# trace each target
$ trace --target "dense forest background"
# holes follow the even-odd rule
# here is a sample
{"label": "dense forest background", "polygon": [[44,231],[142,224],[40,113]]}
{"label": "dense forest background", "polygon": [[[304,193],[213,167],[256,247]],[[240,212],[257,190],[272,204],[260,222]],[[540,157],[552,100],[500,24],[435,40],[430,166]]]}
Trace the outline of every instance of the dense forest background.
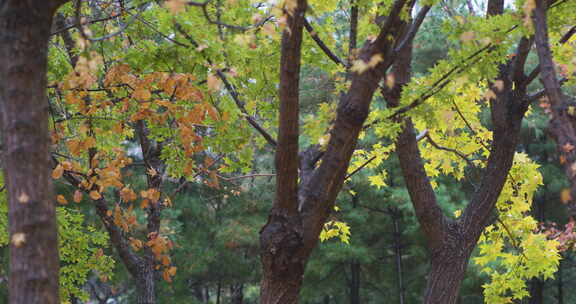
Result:
{"label": "dense forest background", "polygon": [[[213,0],[209,1],[80,0],[66,3],[54,14],[47,54],[47,92],[52,166],[50,172],[54,182],[60,258],[60,300],[65,303],[260,303],[263,277],[261,236],[279,192],[275,177],[281,175],[274,153],[282,148],[278,112],[282,92],[285,48],[280,35],[295,22],[280,1]],[[516,42],[523,37],[530,42],[523,69],[528,74],[541,66],[525,9],[535,1],[501,2],[502,13],[486,13],[496,1],[443,0],[417,3],[400,20],[414,20],[426,8],[425,17],[410,45],[412,87],[406,98],[438,79],[452,64],[461,70],[449,76],[450,84],[440,87],[430,101],[405,106],[416,127],[416,138],[441,211],[456,222],[477,191],[488,158],[494,124],[489,102],[498,72],[517,54]],[[307,261],[299,297],[303,304],[422,303],[431,261],[427,235],[423,234],[394,144],[401,128],[399,119],[386,125],[385,120],[396,115],[385,87],[393,91],[401,76],[383,76],[361,134],[341,189],[320,233],[320,242]],[[487,224],[502,234],[502,240],[486,231],[483,247],[474,249],[455,303],[576,303],[576,260],[569,207],[572,197],[563,158],[550,131],[550,104],[542,98],[543,85],[536,79],[525,88],[534,100],[522,122],[515,152],[530,166],[509,172],[509,195],[530,205],[518,213],[535,223],[506,222],[507,208],[500,205],[491,212]],[[308,146],[324,147],[336,117],[338,100],[346,94],[354,73],[360,74],[387,60],[366,61],[362,67],[355,60],[366,40],[376,42],[379,29],[390,21],[397,1],[308,1],[303,36],[298,88],[300,137],[296,141],[305,153]],[[574,96],[575,0],[551,1],[551,39],[557,62],[564,62],[561,82],[566,96]],[[8,197],[3,186],[0,201],[0,303],[8,303],[9,247],[26,243],[8,232]],[[484,292],[500,275],[510,282],[490,298]],[[519,178],[535,178],[533,193],[522,187]],[[480,64],[461,60],[481,48]],[[142,301],[142,290],[150,290],[155,302]],[[539,239],[532,256],[525,240]],[[549,260],[538,252],[546,246],[553,246]],[[497,204],[515,206],[513,198]],[[518,256],[511,265],[501,261]],[[563,145],[564,152],[571,152],[575,147]],[[489,248],[497,248],[492,261]],[[566,111],[575,111],[570,103]]]}

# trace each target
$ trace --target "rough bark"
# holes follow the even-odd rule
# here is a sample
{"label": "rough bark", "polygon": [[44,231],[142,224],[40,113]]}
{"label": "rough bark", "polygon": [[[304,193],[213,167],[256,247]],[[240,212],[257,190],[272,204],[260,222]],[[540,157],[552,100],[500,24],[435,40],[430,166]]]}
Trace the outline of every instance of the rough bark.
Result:
{"label": "rough bark", "polygon": [[148,255],[139,261],[139,265],[137,275],[133,275],[136,285],[136,300],[138,304],[152,304],[157,303],[156,298],[155,286],[156,284],[155,276],[154,263],[153,257],[149,257]]}
{"label": "rough bark", "polygon": [[46,93],[47,51],[53,15],[60,3],[55,1],[36,1],[0,0],[0,117],[2,129],[4,152],[4,173],[8,191],[10,247],[9,303],[23,303],[29,304],[40,303],[59,304],[58,283],[59,263],[54,195],[51,178],[50,142],[48,128],[48,103]]}

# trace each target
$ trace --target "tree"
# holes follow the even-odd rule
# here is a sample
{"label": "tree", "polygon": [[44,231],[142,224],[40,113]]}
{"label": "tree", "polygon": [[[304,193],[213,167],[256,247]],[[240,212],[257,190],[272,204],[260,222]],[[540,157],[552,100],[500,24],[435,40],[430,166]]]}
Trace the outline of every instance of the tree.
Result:
{"label": "tree", "polygon": [[[54,128],[52,136],[57,150],[54,178],[63,178],[75,188],[73,200],[78,202],[87,194],[128,271],[136,283],[140,303],[156,302],[157,273],[169,282],[177,271],[170,257],[172,239],[161,219],[177,194],[190,183],[201,182],[217,188],[227,174],[248,174],[254,155],[265,162],[265,153],[275,150],[276,190],[268,221],[260,233],[262,272],[261,303],[297,303],[307,262],[317,244],[344,183],[364,168],[377,168],[396,148],[408,190],[431,251],[431,269],[424,301],[431,303],[454,303],[467,263],[478,240],[482,241],[476,263],[493,278],[485,291],[490,302],[523,295],[523,281],[536,275],[550,276],[557,260],[555,243],[536,231],[536,222],[525,216],[533,193],[540,182],[536,164],[515,151],[521,122],[534,96],[526,90],[538,72],[523,73],[533,40],[530,25],[530,1],[505,12],[503,1],[489,1],[487,18],[474,12],[464,15],[450,9],[447,22],[451,51],[425,74],[410,76],[416,37],[434,3],[409,1],[284,1],[278,4],[229,1],[192,2],[173,0],[164,2],[124,1],[108,5],[75,6],[62,13],[58,32],[66,56],[54,55],[54,62],[73,62],[75,71],[55,65],[50,70]],[[306,128],[300,130],[302,114],[310,107],[301,103],[301,67],[332,77],[339,106],[323,103],[314,118],[304,120]],[[449,175],[456,180],[481,181],[460,217],[444,213],[438,205],[434,188],[440,175]],[[378,189],[386,184],[386,173],[379,169],[367,179]],[[322,31],[317,32],[306,15],[316,17]],[[73,27],[79,32],[76,37],[65,34]],[[350,20],[337,6],[349,9]],[[545,258],[547,262],[537,266],[533,261]],[[73,48],[73,37],[79,40],[79,48]],[[367,39],[363,47],[358,48],[357,41]],[[367,133],[372,142],[360,141]],[[66,24],[71,13],[75,24]],[[518,267],[523,271],[501,272]],[[493,217],[494,211],[507,216]],[[550,13],[561,16],[557,8]],[[565,31],[557,25],[555,33]]]}
{"label": "tree", "polygon": [[[382,93],[390,108],[401,107],[382,117],[385,121],[394,118],[403,125],[395,146],[418,219],[428,240],[431,262],[424,303],[454,303],[471,254],[486,227],[490,224],[492,214],[496,206],[499,212],[505,212],[533,231],[536,227],[534,221],[522,215],[522,209],[527,206],[523,200],[529,199],[540,181],[517,178],[536,168],[518,156],[513,170],[514,157],[522,119],[531,101],[525,89],[534,78],[524,74],[524,65],[533,40],[528,37],[521,37],[515,54],[506,60],[504,54],[511,38],[510,31],[492,29],[499,34],[480,34],[485,40],[479,43],[472,43],[476,32],[486,31],[470,22],[460,37],[464,44],[461,51],[455,53],[453,60],[462,64],[454,67],[438,65],[429,81],[411,82],[410,75],[412,39],[430,7],[425,5],[412,22],[400,17],[400,12],[406,7],[411,8],[413,4],[395,0],[387,12],[387,17],[378,36],[364,45],[352,67],[351,85],[340,101],[337,116],[331,128],[329,141],[325,151],[320,152],[310,149],[300,155],[300,183],[296,183],[298,101],[296,95],[284,92],[291,89],[296,91],[298,60],[281,60],[280,95],[280,127],[276,166],[278,174],[277,196],[268,221],[261,234],[264,274],[261,303],[297,303],[297,293],[306,261],[317,240],[318,234],[346,177],[346,170],[369,110],[370,101],[388,67],[393,66],[393,70],[386,78],[386,86]],[[402,115],[421,105],[432,96],[441,94],[443,88],[451,84],[453,75],[465,72],[476,81],[488,81],[489,89],[483,99],[489,100],[492,123],[492,138],[488,147],[480,136],[477,149],[483,150],[488,157],[485,164],[480,162],[481,181],[458,221],[447,218],[437,204],[435,195],[422,161],[411,121],[402,119]],[[555,242],[548,242],[543,234],[509,235],[513,246],[524,252],[520,259],[514,258],[509,266],[517,264],[527,268],[526,273],[508,279],[521,280],[536,274],[550,276],[552,271],[529,267],[540,256],[527,254],[533,247],[543,252],[555,246]],[[299,38],[306,2],[292,2],[295,11],[288,11],[287,26],[282,43],[283,56],[298,59]],[[486,14],[494,25],[505,20],[512,21],[510,15],[502,17],[505,4],[501,1],[489,1]],[[496,271],[492,272],[495,284],[505,284],[512,292],[514,298],[522,298],[525,292],[515,284],[506,285],[504,277]],[[503,237],[502,233],[513,223],[502,219],[496,225],[498,233],[488,233],[484,240],[489,243]],[[508,299],[502,289],[486,289],[488,302]],[[552,270],[559,258],[552,250],[548,257]],[[478,260],[479,265],[485,265],[496,256],[486,255]],[[467,124],[468,131],[451,131],[477,136],[475,128]],[[465,155],[451,150],[469,165],[476,167]],[[485,70],[473,68],[477,64],[489,66]],[[456,103],[449,112],[460,112]],[[423,83],[433,88],[417,89],[414,85],[422,87]],[[537,240],[534,244],[523,243],[530,239]],[[521,245],[514,244],[517,237],[521,239]],[[454,170],[445,166],[446,173]],[[459,113],[467,125],[466,117]],[[449,90],[458,90],[456,85]],[[410,92],[403,92],[407,86]],[[504,206],[508,202],[513,206]]]}
{"label": "tree", "polygon": [[49,150],[48,114],[46,92],[46,76],[48,43],[53,16],[56,10],[64,1],[22,1],[2,0],[0,4],[0,83],[0,98],[3,144],[3,168],[8,190],[9,210],[10,252],[10,303],[59,303],[58,284],[58,258],[55,208],[51,177],[51,161]]}

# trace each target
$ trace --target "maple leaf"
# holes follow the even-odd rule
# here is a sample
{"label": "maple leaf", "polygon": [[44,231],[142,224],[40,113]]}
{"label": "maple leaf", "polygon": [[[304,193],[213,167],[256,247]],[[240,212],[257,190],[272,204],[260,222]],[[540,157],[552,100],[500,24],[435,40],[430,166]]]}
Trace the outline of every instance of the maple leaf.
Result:
{"label": "maple leaf", "polygon": [[57,202],[64,205],[68,204],[68,202],[64,196],[62,195],[58,195],[57,198]]}
{"label": "maple leaf", "polygon": [[566,188],[561,191],[560,198],[562,203],[565,204],[571,201],[572,200],[571,193],[570,189]]}
{"label": "maple leaf", "polygon": [[185,11],[186,7],[186,0],[167,0],[164,5],[171,13],[176,14]]}
{"label": "maple leaf", "polygon": [[178,267],[173,266],[171,267],[170,267],[168,271],[171,276],[174,276],[176,274],[177,268]]}
{"label": "maple leaf", "polygon": [[210,74],[207,78],[207,82],[208,90],[211,92],[215,92],[219,90],[221,84],[221,80],[216,76],[214,74]]}
{"label": "maple leaf", "polygon": [[127,187],[125,187],[120,191],[120,195],[123,201],[125,202],[129,202],[133,201],[137,199],[137,194],[131,189]]}
{"label": "maple leaf", "polygon": [[137,251],[141,249],[143,245],[143,242],[141,240],[133,238],[130,238],[130,244],[135,251]]}
{"label": "maple leaf", "polygon": [[152,96],[150,91],[146,89],[142,88],[135,90],[132,95],[132,98],[142,101],[146,101],[150,100]]}
{"label": "maple leaf", "polygon": [[52,178],[54,179],[58,179],[62,177],[64,170],[63,166],[59,164],[58,164],[56,168],[52,171]]}
{"label": "maple leaf", "polygon": [[98,200],[101,199],[101,195],[100,192],[94,190],[89,193],[90,198],[94,200]]}

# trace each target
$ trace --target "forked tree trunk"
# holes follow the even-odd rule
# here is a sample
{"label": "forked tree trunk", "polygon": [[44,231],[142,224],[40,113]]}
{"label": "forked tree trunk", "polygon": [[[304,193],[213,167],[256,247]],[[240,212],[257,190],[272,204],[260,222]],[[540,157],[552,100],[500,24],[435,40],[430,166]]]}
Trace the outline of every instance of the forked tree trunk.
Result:
{"label": "forked tree trunk", "polygon": [[57,6],[51,1],[0,0],[0,117],[2,129],[4,156],[3,167],[8,191],[10,247],[9,304],[59,304],[58,286],[59,260],[57,242],[57,229],[55,213],[55,203],[51,177],[50,142],[48,128],[48,105],[46,93],[47,79],[47,51],[53,14]]}

